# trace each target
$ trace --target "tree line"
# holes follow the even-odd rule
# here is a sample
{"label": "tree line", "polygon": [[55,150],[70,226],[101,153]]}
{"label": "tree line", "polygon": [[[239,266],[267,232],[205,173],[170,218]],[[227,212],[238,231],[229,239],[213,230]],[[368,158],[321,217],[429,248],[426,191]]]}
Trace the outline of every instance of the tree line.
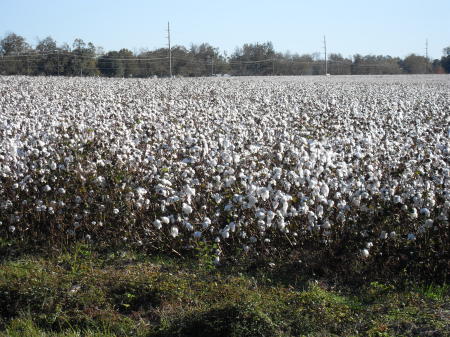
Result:
{"label": "tree line", "polygon": [[[136,53],[124,48],[117,51],[103,52],[102,48],[76,38],[70,47],[67,43],[60,45],[51,37],[40,40],[34,48],[21,36],[11,32],[0,40],[0,75],[44,75],[126,77],[169,77],[169,48],[161,48],[150,51],[146,50]],[[325,63],[320,54],[295,54],[276,52],[271,42],[249,43],[238,48],[229,56],[220,52],[218,48],[206,43],[198,45],[193,44],[188,48],[181,46],[171,47],[172,63],[172,74],[179,76],[191,77],[224,74],[236,76],[271,75],[319,75],[325,73]],[[430,60],[423,56],[412,54],[404,58],[379,55],[355,55],[351,58],[346,58],[336,52],[328,55],[328,73],[332,75],[397,74],[450,73],[450,46],[443,50],[441,59]]]}

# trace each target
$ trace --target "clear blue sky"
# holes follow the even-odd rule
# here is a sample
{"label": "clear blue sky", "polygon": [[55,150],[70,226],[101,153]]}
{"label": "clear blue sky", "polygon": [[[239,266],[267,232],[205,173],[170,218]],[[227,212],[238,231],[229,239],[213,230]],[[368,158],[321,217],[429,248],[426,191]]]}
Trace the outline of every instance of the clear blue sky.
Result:
{"label": "clear blue sky", "polygon": [[38,40],[50,35],[59,43],[67,42],[71,45],[74,39],[78,37],[102,47],[107,51],[123,48],[138,51],[142,48],[152,49],[165,46],[167,20],[171,23],[173,44],[188,46],[192,43],[207,42],[231,54],[236,47],[248,42],[259,42],[272,41],[276,50],[303,53],[322,52],[322,38],[326,35],[329,52],[337,52],[345,56],[356,54],[379,54],[403,57],[411,53],[425,54],[425,39],[429,39],[429,57],[440,58],[443,48],[450,45],[450,0],[381,0],[373,1],[359,0],[323,1],[299,0],[256,1],[170,0],[165,1],[153,0],[71,0],[0,0],[0,37],[11,31],[25,37],[30,44],[35,45]]}

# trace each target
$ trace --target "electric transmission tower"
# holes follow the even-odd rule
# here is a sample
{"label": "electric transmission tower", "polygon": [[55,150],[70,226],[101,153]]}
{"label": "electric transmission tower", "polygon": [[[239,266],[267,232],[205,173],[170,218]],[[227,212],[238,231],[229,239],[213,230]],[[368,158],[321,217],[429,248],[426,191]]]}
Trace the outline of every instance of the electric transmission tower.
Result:
{"label": "electric transmission tower", "polygon": [[323,44],[324,42],[324,49],[325,65],[325,75],[328,75],[328,71],[327,58],[327,50],[326,41],[326,37],[324,34]]}
{"label": "electric transmission tower", "polygon": [[168,47],[169,66],[169,75],[171,79],[172,77],[172,63],[171,46],[170,29],[170,22],[168,22],[167,29]]}

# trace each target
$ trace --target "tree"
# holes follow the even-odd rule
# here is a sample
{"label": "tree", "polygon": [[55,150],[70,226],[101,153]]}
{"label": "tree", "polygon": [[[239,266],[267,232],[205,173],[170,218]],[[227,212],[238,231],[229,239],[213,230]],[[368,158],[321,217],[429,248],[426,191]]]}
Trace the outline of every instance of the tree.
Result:
{"label": "tree", "polygon": [[450,46],[449,46],[445,48],[444,47],[443,52],[444,56],[450,56]]}
{"label": "tree", "polygon": [[44,39],[39,41],[35,49],[40,52],[43,53],[53,52],[57,50],[57,45],[55,40],[49,36]]}
{"label": "tree", "polygon": [[450,46],[447,47],[443,49],[444,56],[442,56],[440,63],[445,72],[450,73]]}
{"label": "tree", "polygon": [[30,51],[30,47],[23,37],[15,34],[14,33],[10,33],[3,38],[0,42],[0,55],[9,57],[1,60],[0,65],[0,73],[5,74],[29,74],[31,69],[29,61],[24,54]]}
{"label": "tree", "polygon": [[73,41],[73,48],[71,54],[71,59],[68,65],[67,73],[71,75],[77,75],[75,76],[83,75],[87,75],[89,76],[98,74],[97,63],[95,56],[96,49],[94,44],[90,42],[86,44],[82,39],[78,38]]}
{"label": "tree", "polygon": [[19,55],[28,51],[31,49],[29,45],[22,36],[16,35],[15,33],[11,33],[6,36],[0,41],[0,54],[5,55]]}
{"label": "tree", "polygon": [[276,54],[274,50],[272,42],[265,42],[267,43],[244,44],[242,48],[237,48],[230,59],[231,68],[234,74],[245,75],[268,75],[273,73],[274,67],[273,67]]}
{"label": "tree", "polygon": [[422,56],[414,55],[416,54],[411,54],[404,59],[403,63],[403,67],[406,72],[412,74],[420,74],[427,73],[429,72],[431,67],[430,68],[429,60]]}

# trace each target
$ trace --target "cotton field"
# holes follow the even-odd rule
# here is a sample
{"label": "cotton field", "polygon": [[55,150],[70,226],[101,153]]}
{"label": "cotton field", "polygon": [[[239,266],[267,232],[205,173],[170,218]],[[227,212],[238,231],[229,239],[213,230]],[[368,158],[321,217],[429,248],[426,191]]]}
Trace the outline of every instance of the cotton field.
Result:
{"label": "cotton field", "polygon": [[214,247],[214,263],[220,264],[233,254],[289,256],[291,251],[312,245],[337,252],[340,248],[364,261],[398,252],[436,259],[448,258],[450,201],[450,76],[233,78],[201,79],[129,79],[0,77],[0,236],[14,239],[53,243],[84,241],[94,244],[126,244],[151,250],[184,252],[203,242]]}

